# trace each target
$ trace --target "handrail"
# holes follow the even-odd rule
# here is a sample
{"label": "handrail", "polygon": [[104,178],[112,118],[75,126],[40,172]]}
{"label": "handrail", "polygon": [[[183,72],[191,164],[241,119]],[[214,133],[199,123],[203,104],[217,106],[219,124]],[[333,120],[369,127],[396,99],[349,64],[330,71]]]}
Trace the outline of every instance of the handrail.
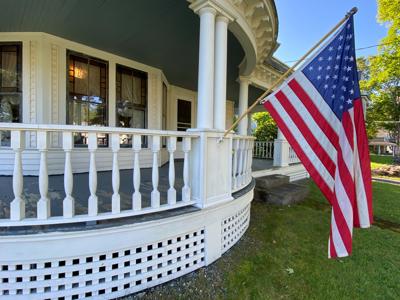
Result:
{"label": "handrail", "polygon": [[116,127],[94,126],[68,125],[48,124],[34,124],[12,123],[0,123],[0,130],[13,130],[36,131],[41,130],[51,132],[84,132],[107,133],[134,134],[143,135],[175,136],[184,137],[197,137],[201,136],[198,133],[194,132],[163,130],[128,128]]}

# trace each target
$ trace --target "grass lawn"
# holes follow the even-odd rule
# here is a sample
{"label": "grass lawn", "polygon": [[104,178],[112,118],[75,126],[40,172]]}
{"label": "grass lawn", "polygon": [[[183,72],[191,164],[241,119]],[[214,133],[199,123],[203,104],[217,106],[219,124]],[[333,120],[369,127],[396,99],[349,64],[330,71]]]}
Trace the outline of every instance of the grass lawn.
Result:
{"label": "grass lawn", "polygon": [[239,243],[230,250],[220,259],[211,265],[177,280],[152,289],[139,296],[143,299],[334,299],[400,299],[400,186],[382,183],[374,183],[374,211],[377,222],[371,229],[354,230],[353,256],[337,260],[327,259],[327,247],[330,219],[330,208],[315,185],[311,183],[311,193],[306,201],[297,205],[282,207],[268,205],[258,202],[253,202],[252,206],[250,227]]}
{"label": "grass lawn", "polygon": [[391,156],[381,156],[373,154],[370,154],[371,165],[371,169],[375,169],[385,165],[392,165],[393,163],[393,157]]}

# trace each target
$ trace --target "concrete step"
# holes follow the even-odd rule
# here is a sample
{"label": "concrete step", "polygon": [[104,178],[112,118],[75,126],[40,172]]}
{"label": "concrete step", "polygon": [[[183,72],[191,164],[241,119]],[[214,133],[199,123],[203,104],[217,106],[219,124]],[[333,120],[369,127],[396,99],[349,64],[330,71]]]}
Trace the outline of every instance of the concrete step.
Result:
{"label": "concrete step", "polygon": [[254,199],[256,200],[265,202],[270,204],[281,205],[287,205],[300,202],[306,198],[309,192],[309,180],[301,180],[294,183],[289,183],[279,186],[277,186],[269,190],[261,188],[256,188],[254,194]]}
{"label": "concrete step", "polygon": [[256,189],[270,190],[273,188],[284,185],[289,183],[290,177],[288,176],[278,174],[275,174],[266,176],[256,178]]}

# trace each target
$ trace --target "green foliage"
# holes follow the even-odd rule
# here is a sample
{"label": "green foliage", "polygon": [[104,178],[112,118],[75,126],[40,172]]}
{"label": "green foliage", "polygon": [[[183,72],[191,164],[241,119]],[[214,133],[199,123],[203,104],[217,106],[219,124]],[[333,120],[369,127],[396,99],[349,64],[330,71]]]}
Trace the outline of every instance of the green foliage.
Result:
{"label": "green foliage", "polygon": [[382,127],[390,132],[389,133],[395,140],[397,144],[400,144],[400,123],[395,121],[400,121],[400,17],[400,1],[386,0],[378,0],[378,21],[384,24],[388,27],[388,35],[380,41],[382,45],[378,48],[378,55],[365,58],[361,58],[357,60],[358,67],[361,73],[360,89],[371,97],[372,103],[367,112],[367,129],[369,136],[376,131],[377,127]]}
{"label": "green foliage", "polygon": [[253,134],[256,138],[256,140],[261,141],[270,141],[274,140],[277,136],[277,126],[275,122],[268,112],[259,112],[252,114],[252,120],[255,121],[257,126],[253,132]]}

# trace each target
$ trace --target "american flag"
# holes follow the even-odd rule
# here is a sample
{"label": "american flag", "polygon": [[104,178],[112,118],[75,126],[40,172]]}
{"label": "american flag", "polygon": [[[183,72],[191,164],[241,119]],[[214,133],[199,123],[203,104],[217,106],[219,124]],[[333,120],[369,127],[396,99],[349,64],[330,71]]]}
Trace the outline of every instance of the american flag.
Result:
{"label": "american flag", "polygon": [[351,16],[341,28],[334,34],[330,40],[293,74],[272,94],[266,97],[263,101],[265,106],[277,123],[280,129],[313,179],[332,206],[330,234],[328,249],[329,257],[333,258],[348,256],[352,251],[352,239],[353,227],[369,227],[372,222],[372,195],[370,163],[362,102],[359,87],[355,51],[353,17]]}

